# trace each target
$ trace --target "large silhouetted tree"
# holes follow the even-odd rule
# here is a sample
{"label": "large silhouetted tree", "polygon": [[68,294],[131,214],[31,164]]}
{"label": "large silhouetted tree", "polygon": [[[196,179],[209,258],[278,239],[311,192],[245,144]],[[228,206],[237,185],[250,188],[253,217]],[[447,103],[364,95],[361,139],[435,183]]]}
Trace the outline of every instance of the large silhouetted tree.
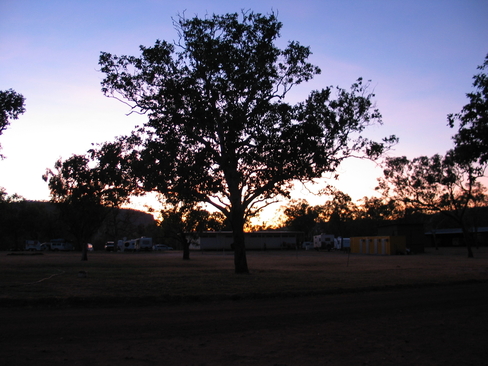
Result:
{"label": "large silhouetted tree", "polygon": [[134,164],[133,174],[138,177],[144,188],[185,201],[202,202],[212,205],[223,213],[231,223],[234,239],[236,273],[248,273],[243,230],[246,220],[267,202],[280,195],[288,196],[294,181],[309,182],[335,170],[344,159],[353,155],[376,157],[383,152],[385,145],[397,141],[393,136],[377,144],[360,136],[365,128],[381,121],[381,115],[374,107],[371,94],[360,78],[349,91],[330,87],[312,92],[304,102],[292,105],[285,102],[285,97],[292,87],[313,78],[321,70],[307,61],[311,50],[293,41],[282,49],[277,46],[281,24],[274,14],[266,15],[244,12],[240,14],[213,15],[202,19],[180,17],[173,22],[180,38],[175,42],[157,41],[153,47],[140,46],[141,56],[117,56],[102,51],[99,62],[105,77],[102,83],[103,92],[128,104],[132,111],[146,114],[149,120],[131,136],[120,140],[132,152],[137,151],[140,164]]}

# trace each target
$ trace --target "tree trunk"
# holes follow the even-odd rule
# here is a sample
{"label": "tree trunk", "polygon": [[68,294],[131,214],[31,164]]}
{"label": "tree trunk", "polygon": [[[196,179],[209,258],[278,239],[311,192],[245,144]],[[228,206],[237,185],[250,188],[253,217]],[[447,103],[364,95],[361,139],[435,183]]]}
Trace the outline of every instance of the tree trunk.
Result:
{"label": "tree trunk", "polygon": [[239,204],[237,208],[234,205],[231,217],[231,224],[233,232],[233,238],[235,273],[238,274],[248,274],[249,272],[247,261],[245,246],[244,227],[244,210]]}
{"label": "tree trunk", "polygon": [[184,232],[183,235],[182,239],[183,249],[183,260],[189,260],[190,258],[190,252],[189,248],[190,244],[189,242],[184,235]]}
{"label": "tree trunk", "polygon": [[433,232],[433,238],[435,249],[435,250],[439,250],[437,239],[435,232],[435,229]]}
{"label": "tree trunk", "polygon": [[471,246],[471,236],[468,229],[467,228],[463,221],[462,225],[463,239],[463,240],[468,252],[468,258],[472,258],[474,257],[473,252]]}
{"label": "tree trunk", "polygon": [[83,261],[87,261],[88,260],[87,253],[88,252],[87,247],[87,243],[85,242],[81,244],[82,250],[82,256],[81,260]]}
{"label": "tree trunk", "polygon": [[247,258],[245,248],[245,241],[243,229],[240,230],[240,232],[234,228],[233,234],[234,244],[234,254],[235,274],[248,274],[249,272],[247,262]]}

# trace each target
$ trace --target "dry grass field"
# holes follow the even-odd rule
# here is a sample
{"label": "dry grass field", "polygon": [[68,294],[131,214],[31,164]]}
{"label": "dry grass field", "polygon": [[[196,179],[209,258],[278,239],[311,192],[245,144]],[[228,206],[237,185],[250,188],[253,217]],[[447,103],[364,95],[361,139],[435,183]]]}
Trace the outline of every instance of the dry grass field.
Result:
{"label": "dry grass field", "polygon": [[[88,262],[82,262],[80,253],[46,253],[39,255],[0,253],[0,305],[5,309],[1,313],[0,358],[5,365],[25,366],[36,365],[170,365],[255,365],[306,366],[310,365],[467,366],[487,364],[488,356],[486,345],[488,314],[485,310],[488,297],[488,248],[474,249],[475,258],[468,258],[464,248],[442,248],[438,251],[429,248],[424,255],[382,256],[350,255],[338,252],[292,251],[248,252],[250,275],[234,275],[233,253],[193,252],[189,261],[182,261],[182,252],[148,253],[90,253]],[[84,271],[87,277],[79,277],[79,271]],[[240,301],[210,301],[230,299]]]}
{"label": "dry grass field", "polygon": [[[112,305],[141,302],[156,303],[178,301],[201,301],[207,299],[246,298],[258,298],[332,293],[373,289],[394,286],[420,286],[475,281],[488,281],[488,248],[474,249],[474,258],[467,258],[466,248],[427,248],[425,254],[402,256],[379,256],[350,254],[340,252],[282,251],[248,252],[249,275],[236,275],[233,271],[233,252],[192,252],[189,261],[182,261],[182,253],[178,251],[153,253],[117,253],[97,252],[89,253],[89,260],[82,263],[80,253],[47,252],[40,255],[13,253],[0,253],[0,305],[7,306],[52,304],[83,305]],[[80,271],[86,272],[86,277],[80,277]]]}

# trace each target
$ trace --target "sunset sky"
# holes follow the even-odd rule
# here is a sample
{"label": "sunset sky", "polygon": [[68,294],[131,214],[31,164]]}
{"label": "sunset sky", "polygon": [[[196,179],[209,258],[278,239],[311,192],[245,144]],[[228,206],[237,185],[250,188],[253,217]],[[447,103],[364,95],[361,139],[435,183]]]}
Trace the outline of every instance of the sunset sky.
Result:
{"label": "sunset sky", "polygon": [[[136,125],[144,123],[144,116],[127,115],[127,105],[101,95],[100,85],[103,75],[98,70],[98,58],[101,51],[117,54],[139,55],[139,45],[152,46],[157,39],[172,41],[178,37],[171,19],[183,13],[188,17],[250,10],[263,13],[276,12],[283,25],[281,42],[294,40],[311,47],[313,54],[310,61],[322,68],[322,74],[293,91],[290,102],[302,101],[312,90],[331,85],[347,88],[359,77],[372,80],[377,105],[383,116],[383,126],[365,132],[369,138],[379,138],[392,134],[399,136],[400,142],[391,154],[411,157],[443,153],[452,146],[450,137],[455,133],[447,125],[447,114],[459,112],[467,102],[465,94],[472,90],[472,78],[488,52],[488,0],[365,0],[241,1],[83,0],[0,0],[0,90],[14,89],[26,97],[26,113],[12,123],[0,138],[6,160],[0,161],[0,185],[10,194],[17,193],[32,200],[49,200],[49,191],[41,176],[58,159],[86,152],[92,144],[106,141],[127,133]],[[339,182],[330,182],[356,199],[371,195],[381,170],[372,163],[349,161],[339,169],[343,177]],[[306,191],[298,189],[295,197],[299,197]]]}

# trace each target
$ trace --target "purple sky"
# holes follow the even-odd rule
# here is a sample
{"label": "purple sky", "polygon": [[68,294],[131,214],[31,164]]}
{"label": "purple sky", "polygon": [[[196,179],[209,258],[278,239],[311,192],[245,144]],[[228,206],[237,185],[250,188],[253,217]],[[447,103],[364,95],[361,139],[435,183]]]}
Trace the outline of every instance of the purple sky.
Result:
{"label": "purple sky", "polygon": [[[26,96],[27,112],[11,125],[0,138],[6,160],[0,161],[0,184],[10,194],[17,193],[28,199],[49,200],[49,191],[41,176],[59,157],[66,158],[75,153],[85,153],[93,143],[102,142],[129,132],[133,126],[143,122],[143,116],[125,116],[129,109],[121,103],[103,96],[100,90],[101,73],[97,71],[100,51],[138,55],[138,45],[152,46],[156,39],[172,40],[177,37],[171,18],[184,11],[187,16],[234,12],[247,8],[260,13],[278,12],[278,19],[283,22],[282,41],[295,40],[312,48],[311,61],[322,68],[322,75],[294,90],[291,96],[295,101],[304,99],[311,90],[331,85],[347,88],[359,77],[372,80],[378,106],[383,115],[384,126],[365,132],[372,139],[396,133],[401,142],[391,154],[413,157],[444,152],[451,147],[452,130],[447,127],[446,114],[458,112],[467,101],[465,94],[471,90],[472,78],[488,52],[488,1],[415,0],[405,1],[386,0],[246,1],[176,1],[142,0],[136,1],[0,0],[0,91],[12,88]],[[336,185],[355,199],[373,195],[373,188],[381,171],[372,163],[352,161],[341,166],[342,180]],[[305,192],[299,189],[295,196],[299,197]]]}

